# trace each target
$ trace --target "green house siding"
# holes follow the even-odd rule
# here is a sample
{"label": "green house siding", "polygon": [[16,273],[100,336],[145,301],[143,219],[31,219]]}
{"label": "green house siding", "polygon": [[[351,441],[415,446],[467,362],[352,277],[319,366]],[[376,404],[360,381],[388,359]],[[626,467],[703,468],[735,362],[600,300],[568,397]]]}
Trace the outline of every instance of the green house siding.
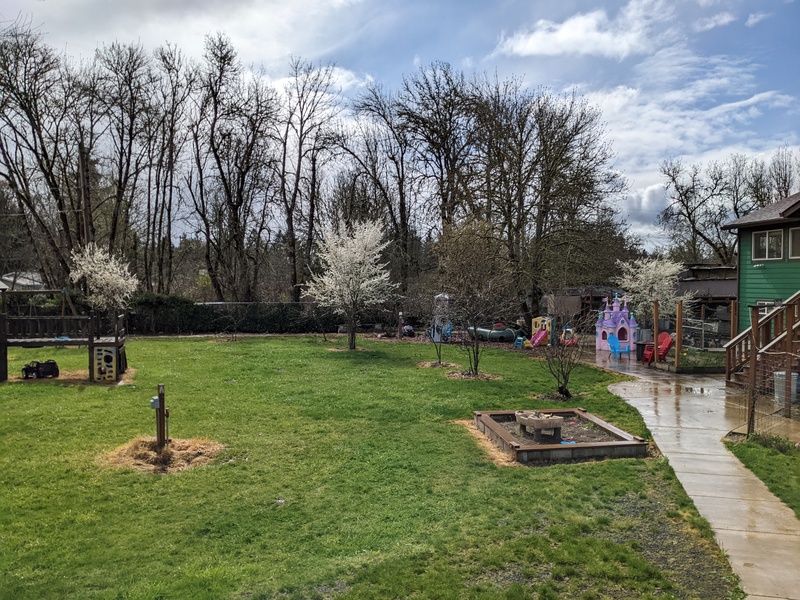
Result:
{"label": "green house siding", "polygon": [[[772,300],[784,300],[800,290],[800,259],[789,259],[789,227],[773,226],[755,229],[739,230],[739,307],[738,332],[750,327],[750,307],[759,301]],[[774,230],[783,228],[783,258],[779,260],[752,260],[752,243],[754,231]]]}

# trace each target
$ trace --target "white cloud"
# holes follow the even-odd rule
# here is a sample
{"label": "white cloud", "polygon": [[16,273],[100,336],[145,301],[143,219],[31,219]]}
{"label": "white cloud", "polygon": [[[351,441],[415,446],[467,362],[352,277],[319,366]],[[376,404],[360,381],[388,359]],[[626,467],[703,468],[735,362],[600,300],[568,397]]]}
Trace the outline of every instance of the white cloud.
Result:
{"label": "white cloud", "polygon": [[587,55],[623,59],[629,56],[649,53],[654,46],[655,24],[667,20],[671,13],[667,4],[658,0],[631,0],[614,19],[610,19],[605,11],[601,9],[586,13],[579,13],[560,23],[548,20],[539,20],[531,30],[518,32],[507,37],[504,33],[493,55],[506,55],[529,56]]}
{"label": "white cloud", "polygon": [[624,204],[624,210],[626,221],[634,228],[641,231],[642,229],[654,224],[659,214],[667,207],[668,203],[665,187],[663,183],[656,183],[630,192]]}
{"label": "white cloud", "polygon": [[772,13],[757,12],[759,13],[753,13],[749,14],[745,24],[748,27],[753,27],[760,22],[770,17]]}
{"label": "white cloud", "polygon": [[731,23],[736,21],[736,16],[728,12],[722,12],[724,13],[719,13],[711,17],[696,21],[693,27],[694,31],[699,32],[709,31],[718,27],[729,25]]}

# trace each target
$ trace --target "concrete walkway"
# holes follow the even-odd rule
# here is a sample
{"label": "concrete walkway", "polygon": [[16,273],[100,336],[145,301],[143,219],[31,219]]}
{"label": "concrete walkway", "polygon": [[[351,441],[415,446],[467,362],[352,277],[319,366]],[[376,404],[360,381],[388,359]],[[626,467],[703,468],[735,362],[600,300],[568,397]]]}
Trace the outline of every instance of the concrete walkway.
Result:
{"label": "concrete walkway", "polygon": [[[636,381],[613,384],[609,389],[639,410],[661,451],[668,459],[678,478],[700,513],[710,524],[720,545],[727,554],[734,571],[740,576],[742,587],[750,599],[783,599],[800,600],[800,523],[793,511],[780,501],[726,449],[721,440],[729,432],[741,427],[745,420],[741,391],[726,389],[723,376],[693,376],[662,372],[623,357],[617,360],[608,357],[608,352],[597,352],[596,365],[638,377]],[[773,431],[800,442],[800,426],[784,418],[783,430]]]}

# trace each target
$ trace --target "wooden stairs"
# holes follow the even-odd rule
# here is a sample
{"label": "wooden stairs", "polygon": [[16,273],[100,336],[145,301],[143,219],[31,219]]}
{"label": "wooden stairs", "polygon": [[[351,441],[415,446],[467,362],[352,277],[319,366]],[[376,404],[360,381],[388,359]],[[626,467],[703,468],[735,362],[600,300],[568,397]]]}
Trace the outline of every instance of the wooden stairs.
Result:
{"label": "wooden stairs", "polygon": [[775,307],[765,315],[758,315],[758,307],[751,308],[751,322],[757,321],[756,325],[744,330],[725,345],[726,353],[726,385],[745,387],[752,384],[760,393],[772,393],[774,386],[774,372],[781,371],[799,372],[800,368],[800,357],[797,353],[800,349],[800,290],[780,305]]}

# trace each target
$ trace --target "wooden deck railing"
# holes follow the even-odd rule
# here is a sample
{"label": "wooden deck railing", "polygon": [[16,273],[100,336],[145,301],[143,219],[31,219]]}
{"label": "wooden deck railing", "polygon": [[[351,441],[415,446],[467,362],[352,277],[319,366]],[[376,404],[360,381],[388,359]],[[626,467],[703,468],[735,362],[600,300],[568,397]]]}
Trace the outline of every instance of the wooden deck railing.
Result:
{"label": "wooden deck railing", "polygon": [[[759,353],[772,352],[792,352],[797,343],[800,330],[800,290],[781,305],[775,308],[760,318],[755,326],[755,348],[753,348],[753,326],[743,331],[725,345],[726,351],[726,381],[732,381],[734,373],[740,371],[750,360],[752,351]],[[787,313],[790,309],[792,311],[789,320],[793,325],[791,335],[787,335]],[[761,375],[772,377],[770,373]]]}
{"label": "wooden deck railing", "polygon": [[93,336],[92,317],[53,316],[41,317],[29,317],[7,316],[7,332],[9,340],[18,339],[29,339],[33,338],[44,339],[54,338],[87,339]]}

